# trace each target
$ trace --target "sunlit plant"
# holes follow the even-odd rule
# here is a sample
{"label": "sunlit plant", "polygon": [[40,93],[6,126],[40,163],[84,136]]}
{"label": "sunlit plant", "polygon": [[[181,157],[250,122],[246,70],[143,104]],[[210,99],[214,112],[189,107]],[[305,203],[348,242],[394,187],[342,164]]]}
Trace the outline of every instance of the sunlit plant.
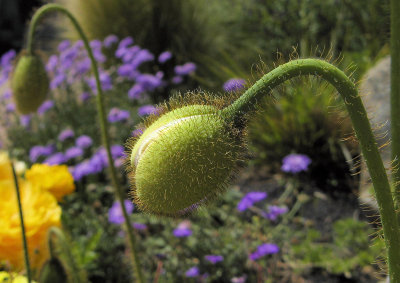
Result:
{"label": "sunlit plant", "polygon": [[[265,75],[238,98],[232,101],[224,101],[211,95],[206,96],[194,95],[194,99],[176,99],[161,107],[145,124],[146,128],[137,139],[128,142],[130,150],[127,162],[129,168],[134,200],[141,209],[154,214],[175,216],[189,213],[218,195],[226,186],[235,170],[237,161],[242,158],[244,149],[243,138],[247,124],[259,101],[278,85],[294,77],[309,75],[320,77],[334,86],[342,97],[350,117],[373,182],[380,213],[387,252],[390,282],[400,282],[400,233],[399,226],[389,182],[372,133],[368,118],[355,84],[340,70],[328,62],[318,59],[297,59],[282,65]],[[92,64],[94,75],[102,137],[108,160],[111,178],[125,220],[135,268],[137,282],[143,282],[139,260],[135,247],[135,240],[124,203],[125,197],[118,180],[112,160],[103,100],[101,79],[92,50],[85,35],[73,15],[61,6],[49,4],[44,6],[35,13],[29,31],[27,53],[20,61],[35,55],[32,49],[33,34],[38,21],[49,11],[59,11],[69,17],[82,38]],[[42,78],[43,72],[25,72],[26,68],[44,69],[36,59],[32,63],[24,64],[23,72],[15,72],[13,79],[13,86],[28,84],[34,81],[38,84],[32,96],[27,99],[25,90],[19,95],[15,96],[16,105],[24,105],[28,99],[32,101],[29,105],[37,105],[36,99],[42,99],[41,94],[47,81]],[[276,246],[259,246],[254,257],[276,252]],[[184,65],[181,72],[188,72],[193,69],[193,65]],[[194,268],[186,276],[198,273]],[[396,62],[392,62],[398,72]]]}

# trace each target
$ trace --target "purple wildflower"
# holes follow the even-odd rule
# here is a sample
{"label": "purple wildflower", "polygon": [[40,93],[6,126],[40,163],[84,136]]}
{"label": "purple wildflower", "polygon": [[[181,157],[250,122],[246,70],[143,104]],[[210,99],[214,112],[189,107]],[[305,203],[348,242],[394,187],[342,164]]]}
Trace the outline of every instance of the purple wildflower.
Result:
{"label": "purple wildflower", "polygon": [[89,92],[84,92],[80,95],[80,99],[83,103],[84,102],[90,99],[91,96]]}
{"label": "purple wildflower", "polygon": [[[106,91],[112,89],[112,81],[110,75],[105,72],[101,72],[99,76],[102,89],[102,90]],[[93,92],[93,93],[97,93],[96,81],[94,77],[92,77],[86,80],[86,81]]]}
{"label": "purple wildflower", "polygon": [[142,86],[144,90],[148,91],[152,91],[157,88],[161,86],[162,86],[163,82],[162,79],[164,74],[162,73],[164,72],[157,72],[156,75],[148,74],[141,74],[137,76],[136,81],[138,83]]}
{"label": "purple wildflower", "polygon": [[244,196],[238,204],[237,207],[238,210],[242,212],[243,211],[247,210],[249,207],[253,206],[253,204],[262,200],[266,198],[267,197],[267,193],[265,192],[249,192]]}
{"label": "purple wildflower", "polygon": [[185,272],[185,276],[188,277],[192,278],[194,277],[198,277],[200,274],[199,268],[196,266],[193,267],[189,269]]}
{"label": "purple wildflower", "polygon": [[55,72],[56,68],[58,64],[58,59],[57,55],[51,55],[48,60],[46,66],[46,71],[51,72]]}
{"label": "purple wildflower", "polygon": [[135,84],[128,92],[128,97],[131,99],[139,99],[142,93],[145,92],[144,88],[139,84]]}
{"label": "purple wildflower", "polygon": [[183,77],[181,76],[174,76],[172,79],[172,83],[175,84],[179,84],[183,81]]}
{"label": "purple wildflower", "polygon": [[[122,57],[122,62],[127,63],[132,63],[133,60],[141,49],[139,46],[136,45],[125,49],[123,54]],[[139,65],[135,64],[137,65],[132,65],[135,70],[136,68]]]}
{"label": "purple wildflower", "polygon": [[262,257],[270,254],[274,254],[279,252],[279,248],[276,244],[270,243],[266,243],[257,247],[257,250],[248,257],[252,260],[256,260]]}
{"label": "purple wildflower", "polygon": [[190,221],[182,221],[178,226],[175,230],[174,228],[173,234],[174,236],[179,238],[182,237],[187,237],[191,235],[192,235],[192,231],[190,228]]}
{"label": "purple wildflower", "polygon": [[71,45],[71,42],[68,40],[63,40],[58,46],[58,50],[59,52],[63,52],[68,49]]}
{"label": "purple wildflower", "polygon": [[263,217],[264,217],[272,221],[275,221],[278,217],[280,215],[285,214],[288,210],[288,208],[287,207],[283,207],[272,205],[270,206],[268,206],[268,213],[263,213]]}
{"label": "purple wildflower", "polygon": [[220,255],[206,255],[205,258],[207,260],[213,264],[215,264],[221,261],[223,261],[224,257]]}
{"label": "purple wildflower", "polygon": [[72,129],[67,129],[63,130],[60,134],[59,133],[58,140],[62,142],[69,138],[75,137],[73,136],[75,135]]}
{"label": "purple wildflower", "polygon": [[12,93],[11,89],[7,89],[3,94],[3,98],[6,99],[10,99],[12,97]]}
{"label": "purple wildflower", "polygon": [[129,36],[121,40],[118,46],[118,49],[126,48],[130,45],[133,44],[134,41],[132,37]]}
{"label": "purple wildflower", "polygon": [[140,129],[136,129],[132,132],[132,136],[134,137],[137,137],[143,134],[143,129],[139,128]]}
{"label": "purple wildflower", "polygon": [[[112,145],[110,149],[111,151],[112,158],[115,159],[122,157],[125,157],[125,151],[123,146],[121,145],[119,145],[115,144],[117,145]],[[103,149],[104,151],[106,150],[104,149]]]}
{"label": "purple wildflower", "polygon": [[30,126],[29,125],[31,120],[31,115],[23,115],[21,116],[20,117],[20,123],[22,126],[26,128]]}
{"label": "purple wildflower", "polygon": [[138,111],[138,115],[140,116],[144,116],[152,114],[157,114],[157,108],[155,106],[151,105],[145,105],[140,107],[139,107]]}
{"label": "purple wildflower", "polygon": [[54,77],[53,78],[50,83],[50,89],[53,90],[59,87],[66,79],[66,77],[64,73],[60,73],[58,74]]}
{"label": "purple wildflower", "polygon": [[109,35],[104,39],[103,43],[106,48],[112,47],[111,46],[111,45],[117,42],[118,42],[118,37],[116,35],[110,34],[112,35]]}
{"label": "purple wildflower", "polygon": [[68,149],[67,149],[65,153],[65,155],[66,161],[83,155],[83,150],[79,147],[72,147]]}
{"label": "purple wildflower", "polygon": [[49,110],[54,106],[54,101],[52,100],[47,100],[41,104],[37,111],[38,111],[39,114],[43,114]]}
{"label": "purple wildflower", "polygon": [[[108,219],[110,223],[117,224],[121,224],[125,222],[123,215],[121,206],[119,201],[115,201],[110,209],[109,208],[108,215]],[[128,200],[124,200],[124,204],[128,214],[131,214],[134,208],[134,206],[132,202]]]}
{"label": "purple wildflower", "polygon": [[135,66],[135,68],[139,67],[142,63],[154,60],[154,56],[150,51],[146,49],[142,49],[136,53],[131,63]]}
{"label": "purple wildflower", "polygon": [[11,61],[15,58],[16,54],[16,51],[12,49],[8,51],[1,56],[0,62],[0,66],[4,68],[5,68],[10,65],[11,65]]}
{"label": "purple wildflower", "polygon": [[93,49],[101,49],[102,45],[102,42],[100,40],[96,39],[95,39],[91,41],[90,42],[90,47]]}
{"label": "purple wildflower", "polygon": [[64,70],[68,70],[73,64],[74,60],[78,57],[79,49],[75,47],[70,47],[62,52],[60,55],[60,69],[66,71]]}
{"label": "purple wildflower", "polygon": [[282,171],[289,173],[289,172],[294,174],[298,173],[302,171],[306,171],[311,163],[311,159],[306,155],[302,154],[290,154],[283,158],[283,164],[281,168]]}
{"label": "purple wildflower", "polygon": [[41,156],[48,156],[54,153],[55,149],[55,146],[53,145],[49,145],[47,146],[33,146],[30,150],[29,154],[31,162],[36,162],[37,159]]}
{"label": "purple wildflower", "polygon": [[194,72],[196,72],[195,71],[197,67],[195,66],[197,65],[192,62],[188,62],[187,64],[175,66],[174,70],[177,75],[188,75]]}
{"label": "purple wildflower", "polygon": [[71,174],[72,174],[75,181],[79,181],[80,180],[84,177],[88,175],[98,173],[96,170],[96,169],[90,161],[86,160],[82,162],[77,164],[72,170]]}
{"label": "purple wildflower", "polygon": [[85,149],[91,146],[93,143],[92,139],[88,136],[87,135],[83,135],[77,138],[75,143],[77,147],[84,149]]}
{"label": "purple wildflower", "polygon": [[111,109],[108,115],[108,121],[112,123],[116,122],[125,121],[129,119],[130,115],[129,111],[125,110],[122,110],[118,108],[115,107]]}
{"label": "purple wildflower", "polygon": [[[89,58],[84,58],[84,59],[78,62],[77,62],[76,66],[75,71],[77,75],[81,76],[87,73],[91,68],[91,62]],[[101,61],[99,60],[96,58],[97,61]]]}
{"label": "purple wildflower", "polygon": [[246,83],[244,79],[238,78],[232,78],[225,82],[223,86],[224,91],[228,92],[232,92],[237,91],[243,89]]}
{"label": "purple wildflower", "polygon": [[159,63],[164,63],[170,59],[172,58],[172,53],[168,51],[165,51],[161,53],[158,58]]}
{"label": "purple wildflower", "polygon": [[134,224],[133,222],[133,227],[137,230],[145,230],[147,229],[147,225],[142,223],[139,223],[135,222]]}
{"label": "purple wildflower", "polygon": [[63,153],[59,152],[48,157],[43,163],[50,165],[58,165],[66,162],[67,161],[65,155]]}
{"label": "purple wildflower", "polygon": [[10,113],[11,112],[15,112],[16,108],[15,104],[13,103],[8,103],[6,106],[6,112]]}

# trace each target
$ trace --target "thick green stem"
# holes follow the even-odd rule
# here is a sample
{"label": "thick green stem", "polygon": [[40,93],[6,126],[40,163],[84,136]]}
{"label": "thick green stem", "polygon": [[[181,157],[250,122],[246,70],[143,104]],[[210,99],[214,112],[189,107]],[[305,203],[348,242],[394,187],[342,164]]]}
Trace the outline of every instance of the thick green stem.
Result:
{"label": "thick green stem", "polygon": [[38,9],[32,19],[29,29],[27,50],[29,54],[32,54],[32,49],[34,30],[37,24],[46,12],[56,11],[61,12],[69,18],[73,24],[80,36],[88,53],[92,66],[92,70],[95,76],[97,91],[97,106],[103,144],[106,150],[109,166],[109,172],[111,176],[111,180],[116,193],[116,195],[120,203],[123,214],[125,220],[132,258],[134,265],[135,277],[138,282],[143,282],[143,278],[140,263],[136,249],[136,242],[132,226],[129,220],[129,216],[126,210],[124,202],[125,199],[123,190],[119,184],[116,171],[111,154],[108,130],[108,123],[106,118],[103,95],[96,61],[95,60],[87,38],[79,24],[73,15],[68,10],[61,6],[56,4],[47,4]]}
{"label": "thick green stem", "polygon": [[31,272],[29,258],[28,246],[26,236],[24,221],[23,214],[21,199],[20,191],[19,187],[18,180],[13,163],[12,159],[10,162],[12,170],[15,187],[17,198],[19,213],[21,231],[23,242],[24,255],[25,265],[27,276],[28,283],[32,282],[31,281]]}
{"label": "thick green stem", "polygon": [[391,124],[392,146],[392,154],[393,166],[395,169],[392,173],[392,180],[394,183],[396,204],[398,209],[400,206],[400,170],[399,166],[400,164],[399,160],[400,156],[400,83],[399,85],[400,77],[400,0],[391,0],[391,39],[390,43],[391,57]]}
{"label": "thick green stem", "polygon": [[355,85],[342,71],[325,61],[316,59],[302,59],[295,60],[280,66],[264,76],[249,89],[236,101],[230,106],[220,111],[227,119],[240,124],[243,117],[248,112],[253,111],[259,101],[275,87],[289,79],[302,75],[315,75],[323,78],[333,85],[341,95],[352,122],[357,137],[360,143],[361,150],[367,165],[373,184],[380,213],[387,251],[389,271],[389,275],[392,283],[400,283],[400,232],[390,187],[386,172],[376,144],[366,112]]}

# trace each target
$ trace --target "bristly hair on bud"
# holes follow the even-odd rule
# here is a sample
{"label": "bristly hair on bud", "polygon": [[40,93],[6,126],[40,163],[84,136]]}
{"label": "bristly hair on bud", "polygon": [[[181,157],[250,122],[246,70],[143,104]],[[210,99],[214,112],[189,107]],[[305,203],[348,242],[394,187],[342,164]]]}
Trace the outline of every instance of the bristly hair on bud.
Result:
{"label": "bristly hair on bud", "polygon": [[242,158],[245,147],[243,142],[245,133],[243,129],[239,129],[222,117],[219,110],[231,102],[234,98],[218,97],[204,93],[189,93],[187,97],[177,96],[159,107],[158,114],[151,116],[144,124],[146,128],[140,137],[130,139],[127,143],[129,150],[126,164],[132,187],[131,194],[139,209],[152,214],[170,216],[181,216],[189,213],[198,207],[208,202],[221,193],[226,187],[237,168],[237,161]]}
{"label": "bristly hair on bud", "polygon": [[17,62],[12,78],[11,85],[13,93],[13,97],[16,105],[17,111],[22,114],[26,114],[37,111],[38,107],[45,101],[49,88],[49,80],[45,68],[41,59],[36,55],[22,55]]}

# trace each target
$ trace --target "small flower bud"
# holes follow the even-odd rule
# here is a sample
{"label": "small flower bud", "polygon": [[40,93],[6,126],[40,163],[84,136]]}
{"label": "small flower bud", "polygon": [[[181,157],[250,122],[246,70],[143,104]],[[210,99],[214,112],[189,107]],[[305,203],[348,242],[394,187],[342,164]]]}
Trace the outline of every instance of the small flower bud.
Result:
{"label": "small flower bud", "polygon": [[131,180],[133,184],[133,196],[138,207],[145,211],[157,214],[174,216],[185,214],[216,195],[224,188],[236,166],[241,148],[241,139],[237,133],[218,113],[217,107],[203,105],[192,105],[179,108],[164,114],[148,127],[132,148],[130,158]]}
{"label": "small flower bud", "polygon": [[22,114],[27,114],[36,111],[41,104],[45,101],[49,86],[49,80],[44,66],[40,58],[35,55],[23,55],[18,61],[13,74],[11,83],[14,99],[18,112]]}

